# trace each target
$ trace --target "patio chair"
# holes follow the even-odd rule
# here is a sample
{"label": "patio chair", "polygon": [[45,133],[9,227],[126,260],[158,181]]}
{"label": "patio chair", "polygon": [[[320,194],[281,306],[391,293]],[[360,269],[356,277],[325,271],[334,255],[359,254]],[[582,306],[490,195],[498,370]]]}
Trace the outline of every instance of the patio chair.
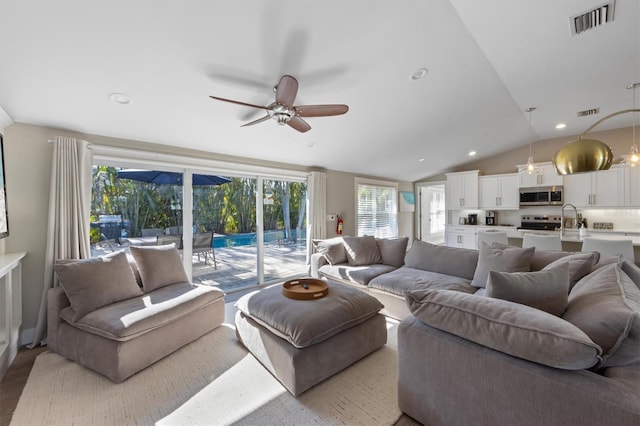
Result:
{"label": "patio chair", "polygon": [[200,260],[200,254],[204,255],[205,263],[206,265],[209,256],[213,258],[214,269],[217,269],[217,265],[214,248],[213,247],[213,237],[214,233],[212,230],[211,232],[201,233],[195,234],[193,238],[193,254],[198,254],[198,260]]}
{"label": "patio chair", "polygon": [[175,244],[177,249],[182,251],[183,247],[182,235],[178,235],[158,235],[157,237],[156,244],[159,245],[165,245],[173,243]]}

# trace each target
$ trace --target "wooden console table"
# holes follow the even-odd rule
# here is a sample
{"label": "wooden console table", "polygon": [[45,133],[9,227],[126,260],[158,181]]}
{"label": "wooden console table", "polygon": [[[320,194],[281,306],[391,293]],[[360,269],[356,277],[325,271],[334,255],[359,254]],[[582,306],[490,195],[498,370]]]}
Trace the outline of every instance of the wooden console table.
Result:
{"label": "wooden console table", "polygon": [[0,254],[0,380],[4,376],[9,366],[12,362],[18,352],[20,328],[22,323],[22,260],[26,255],[26,253],[7,253],[5,254]]}

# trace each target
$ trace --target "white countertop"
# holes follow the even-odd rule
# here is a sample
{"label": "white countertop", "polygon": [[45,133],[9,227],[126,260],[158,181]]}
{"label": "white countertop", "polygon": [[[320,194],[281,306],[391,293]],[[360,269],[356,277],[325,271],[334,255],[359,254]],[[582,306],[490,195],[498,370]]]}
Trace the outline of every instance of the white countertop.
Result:
{"label": "white countertop", "polygon": [[[494,226],[478,225],[455,225],[446,225],[454,228],[473,229],[477,230],[502,232],[506,231],[509,238],[522,238],[523,234],[527,233],[547,235],[559,234],[559,231],[525,230],[519,229],[515,226],[502,226],[498,225]],[[601,230],[587,229],[587,237],[612,240],[632,240],[634,246],[640,247],[640,231],[610,230]],[[564,231],[566,232],[561,241],[574,242],[582,242],[582,238],[579,237],[577,228]]]}

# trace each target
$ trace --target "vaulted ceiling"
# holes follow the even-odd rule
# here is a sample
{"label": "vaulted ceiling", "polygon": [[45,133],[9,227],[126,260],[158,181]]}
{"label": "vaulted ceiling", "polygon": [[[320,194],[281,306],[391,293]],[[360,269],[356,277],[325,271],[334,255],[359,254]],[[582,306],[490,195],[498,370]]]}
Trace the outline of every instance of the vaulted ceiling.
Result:
{"label": "vaulted ceiling", "polygon": [[[604,0],[361,0],[341,1],[261,0],[227,1],[114,0],[106,2],[0,0],[0,105],[15,122],[63,128],[80,132],[180,146],[225,154],[304,165],[410,181],[433,175],[469,160],[468,151],[477,150],[477,159],[527,144],[534,139],[576,135],[604,115],[633,106],[633,92],[625,87],[640,80],[640,0],[616,0],[613,21],[576,35],[570,31],[570,18],[603,4]],[[274,101],[273,87],[284,73],[295,76],[300,83],[296,104],[345,103],[351,108],[346,115],[306,119],[313,129],[303,134],[270,120],[247,128],[240,125],[264,115],[264,111],[209,99],[209,94],[266,106]],[[627,114],[604,122],[600,129],[632,126],[638,114]],[[109,99],[110,93],[125,93],[131,101],[123,106]],[[577,111],[599,108],[599,115],[578,118]],[[424,78],[413,80],[410,76],[421,67],[428,70]],[[525,107],[538,107],[532,114],[532,130]],[[554,128],[560,121],[568,126],[561,131]]]}

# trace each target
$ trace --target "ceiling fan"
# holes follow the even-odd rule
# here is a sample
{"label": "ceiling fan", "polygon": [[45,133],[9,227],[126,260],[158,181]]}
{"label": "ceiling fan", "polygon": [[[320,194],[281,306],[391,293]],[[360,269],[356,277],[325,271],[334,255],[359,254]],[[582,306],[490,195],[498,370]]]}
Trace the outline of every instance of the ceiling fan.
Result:
{"label": "ceiling fan", "polygon": [[293,105],[298,89],[298,83],[296,79],[289,75],[283,75],[280,80],[277,86],[274,87],[275,97],[275,102],[267,106],[263,106],[227,99],[213,96],[209,96],[213,99],[265,110],[267,111],[267,115],[258,119],[242,125],[241,127],[249,126],[257,124],[272,118],[282,125],[286,124],[300,132],[306,132],[312,128],[302,117],[312,117],[333,116],[345,114],[349,109],[348,105],[337,104],[315,105]]}

